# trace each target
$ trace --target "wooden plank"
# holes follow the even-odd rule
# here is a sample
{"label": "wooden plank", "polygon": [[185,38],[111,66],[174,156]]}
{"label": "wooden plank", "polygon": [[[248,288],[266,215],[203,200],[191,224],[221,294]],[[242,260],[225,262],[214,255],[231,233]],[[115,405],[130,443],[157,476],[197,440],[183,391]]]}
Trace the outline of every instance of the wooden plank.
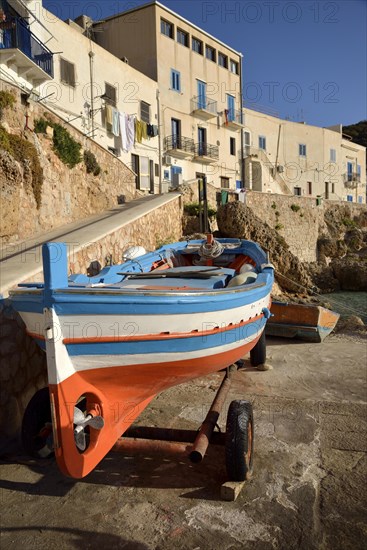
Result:
{"label": "wooden plank", "polygon": [[228,481],[221,486],[221,499],[227,501],[235,501],[239,495],[242,489],[245,484],[245,481],[241,482],[236,482]]}

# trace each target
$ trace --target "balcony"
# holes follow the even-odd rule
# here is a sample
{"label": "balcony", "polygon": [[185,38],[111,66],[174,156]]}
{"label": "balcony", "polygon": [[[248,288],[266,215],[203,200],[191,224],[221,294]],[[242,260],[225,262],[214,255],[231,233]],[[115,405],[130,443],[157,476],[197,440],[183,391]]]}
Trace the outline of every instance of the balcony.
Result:
{"label": "balcony", "polygon": [[217,111],[217,102],[208,98],[204,96],[194,96],[191,101],[191,110],[192,114],[197,116],[205,120],[208,120],[217,116],[218,112]]}
{"label": "balcony", "polygon": [[238,111],[233,109],[226,109],[224,112],[224,126],[228,127],[229,128],[237,130],[243,128],[244,126],[242,115],[241,111],[239,109]]}
{"label": "balcony", "polygon": [[164,150],[166,154],[173,156],[180,159],[189,159],[193,157],[195,152],[195,145],[194,140],[183,136],[172,135],[168,136],[164,140]]}
{"label": "balcony", "polygon": [[212,164],[219,160],[219,150],[218,146],[208,144],[204,143],[199,143],[195,144],[195,148],[194,161],[203,163],[204,164]]}
{"label": "balcony", "polygon": [[352,172],[354,173],[349,173],[343,174],[343,182],[346,187],[352,187],[350,188],[356,187],[360,182],[361,184],[361,174]]}
{"label": "balcony", "polygon": [[9,66],[16,65],[19,77],[23,77],[30,82],[34,80],[40,83],[53,79],[53,54],[45,45],[40,42],[36,36],[32,33],[24,22],[19,18],[7,16],[6,20],[0,22],[0,62]]}

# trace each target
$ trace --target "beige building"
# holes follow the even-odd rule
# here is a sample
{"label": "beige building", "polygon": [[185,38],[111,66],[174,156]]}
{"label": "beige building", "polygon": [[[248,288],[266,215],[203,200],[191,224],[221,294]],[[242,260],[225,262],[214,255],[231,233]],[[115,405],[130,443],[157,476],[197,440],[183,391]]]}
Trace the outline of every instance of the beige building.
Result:
{"label": "beige building", "polygon": [[247,187],[260,192],[285,193],[305,196],[322,197],[327,199],[348,201],[362,203],[366,203],[366,148],[354,143],[341,133],[343,128],[339,125],[328,128],[323,128],[281,119],[267,114],[244,108],[246,125],[243,131],[245,166],[245,182]]}
{"label": "beige building", "polygon": [[[128,145],[123,144],[119,117],[110,122],[108,113],[130,115],[130,121],[136,119],[157,127],[157,83],[104,49],[91,40],[91,19],[82,16],[75,21],[64,22],[42,7],[42,2],[34,0],[28,2],[26,10],[24,1],[13,0],[9,3],[1,0],[6,7],[8,21],[15,25],[17,32],[10,30],[3,31],[3,46],[0,50],[0,73],[2,79],[16,85],[29,94],[31,99],[42,104],[83,133],[87,137],[83,145],[87,147],[88,138],[93,139],[116,156],[136,173],[137,188],[154,193],[159,191],[159,157],[158,136],[143,136]],[[20,28],[22,34],[16,43]]]}
{"label": "beige building", "polygon": [[104,48],[157,83],[159,91],[156,102],[158,104],[163,188],[185,182],[192,182],[203,174],[207,175],[207,181],[219,188],[234,188],[241,185],[241,164],[237,154],[241,147],[242,112],[241,107],[241,55],[237,52],[159,3],[153,2],[109,18],[93,26],[93,39]]}

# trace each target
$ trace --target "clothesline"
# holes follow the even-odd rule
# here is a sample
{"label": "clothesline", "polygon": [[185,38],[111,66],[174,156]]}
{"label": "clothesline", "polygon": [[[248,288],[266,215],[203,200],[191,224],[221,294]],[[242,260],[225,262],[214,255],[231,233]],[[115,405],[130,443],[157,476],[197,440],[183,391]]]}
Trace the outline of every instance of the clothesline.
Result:
{"label": "clothesline", "polygon": [[136,114],[129,114],[120,112],[115,108],[110,105],[106,105],[105,113],[106,127],[107,131],[111,132],[116,137],[121,137],[121,147],[124,152],[130,152],[136,143],[141,143],[145,140],[158,136],[158,126],[147,123],[137,118]]}

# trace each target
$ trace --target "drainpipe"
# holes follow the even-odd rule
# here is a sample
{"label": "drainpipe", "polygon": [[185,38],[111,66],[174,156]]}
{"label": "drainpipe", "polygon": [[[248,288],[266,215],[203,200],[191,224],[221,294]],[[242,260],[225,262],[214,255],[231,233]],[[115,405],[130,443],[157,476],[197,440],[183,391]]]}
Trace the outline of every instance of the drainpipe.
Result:
{"label": "drainpipe", "polygon": [[[244,155],[244,143],[243,128],[241,128],[241,137],[240,141],[241,145],[240,164],[240,170],[242,185],[243,189],[245,186],[245,178]],[[243,87],[242,66],[243,56],[241,53],[241,60],[239,65],[240,73],[240,102],[241,124],[243,124]]]}
{"label": "drainpipe", "polygon": [[159,194],[163,194],[162,173],[162,155],[161,134],[160,113],[160,93],[158,88],[156,92],[157,108],[157,113],[158,135],[158,146],[159,162],[158,164],[159,168],[158,173],[159,171]]}
{"label": "drainpipe", "polygon": [[94,53],[91,49],[88,55],[89,55],[90,73],[90,78],[91,100],[91,119],[92,129],[91,134],[91,136],[93,140],[95,136],[94,133],[95,129],[94,118],[95,115],[94,110],[94,82],[93,75]]}

